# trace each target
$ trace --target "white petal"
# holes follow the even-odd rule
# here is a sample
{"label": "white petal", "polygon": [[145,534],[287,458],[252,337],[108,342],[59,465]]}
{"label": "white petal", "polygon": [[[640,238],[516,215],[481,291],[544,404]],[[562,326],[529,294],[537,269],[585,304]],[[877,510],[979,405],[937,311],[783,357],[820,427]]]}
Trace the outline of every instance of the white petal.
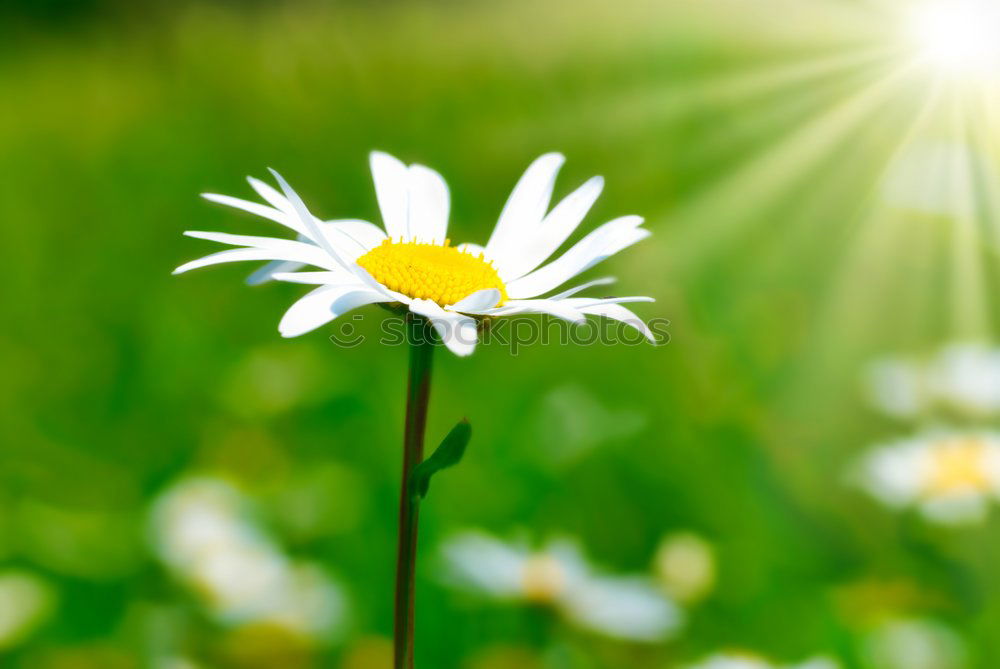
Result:
{"label": "white petal", "polygon": [[341,252],[344,259],[352,262],[362,255],[383,242],[386,238],[385,232],[377,226],[367,221],[352,219],[336,219],[322,223],[321,227],[328,240]]}
{"label": "white petal", "polygon": [[311,271],[301,272],[292,271],[294,272],[276,272],[272,274],[270,278],[279,281],[302,284],[317,285],[333,285],[357,283],[357,279],[354,275],[341,272],[320,271],[316,272]]}
{"label": "white petal", "polygon": [[409,205],[408,187],[409,179],[409,171],[402,162],[386,153],[375,151],[370,154],[370,162],[377,199],[382,216],[385,229],[391,239],[409,239],[409,233],[407,221]]}
{"label": "white petal", "polygon": [[549,298],[553,300],[558,300],[567,298],[589,288],[602,285],[608,285],[613,283],[617,280],[612,277],[605,277],[590,281],[568,289]]}
{"label": "white petal", "polygon": [[510,316],[522,314],[542,313],[551,315],[575,323],[582,323],[586,320],[585,315],[573,307],[561,301],[545,299],[530,299],[526,300],[510,300],[500,307],[493,309],[487,309],[476,312],[469,310],[468,313],[476,313],[480,315],[503,316]]}
{"label": "white petal", "polygon": [[606,317],[621,322],[634,328],[643,334],[651,343],[655,344],[659,343],[644,321],[628,308],[624,307],[619,304],[608,303],[594,306],[581,307],[580,311],[589,315],[596,315]]}
{"label": "white petal", "polygon": [[564,602],[565,613],[578,624],[594,631],[618,638],[652,642],[659,641],[679,627],[683,617],[677,606],[663,596],[651,585],[641,579],[624,577],[592,577],[569,592]]}
{"label": "white petal", "polygon": [[560,301],[577,309],[608,304],[639,303],[651,303],[656,301],[655,298],[644,296],[622,296],[618,297],[595,298],[591,297],[577,297],[565,298]]}
{"label": "white petal", "polygon": [[273,253],[272,258],[303,262],[332,270],[347,271],[318,247],[313,244],[291,240],[260,236],[238,235],[216,232],[192,231],[185,231],[185,236],[227,244],[243,246],[269,251]]}
{"label": "white petal", "polygon": [[450,203],[448,187],[444,179],[436,171],[418,164],[409,166],[408,234],[410,238],[425,242],[443,243],[446,237]]}
{"label": "white petal", "polygon": [[990,499],[975,493],[967,493],[936,499],[932,498],[924,500],[919,504],[919,510],[929,521],[952,525],[973,524],[980,524],[984,522],[990,510]]}
{"label": "white petal", "polygon": [[306,234],[307,230],[296,217],[268,206],[234,197],[211,193],[205,193],[201,196],[210,201],[236,208],[279,223],[301,234]]}
{"label": "white petal", "polygon": [[[302,263],[285,261],[271,261],[253,272],[245,281],[249,285],[259,285],[274,279],[287,281],[288,279],[279,278],[275,275],[282,274],[286,275],[291,273],[304,274],[311,274],[297,272],[306,265]],[[265,199],[276,198],[280,201],[276,206],[291,208],[291,206],[284,197],[269,185],[248,176],[248,180]],[[299,233],[297,241],[308,241],[308,237]],[[318,283],[328,283],[326,280]]]}
{"label": "white petal", "polygon": [[445,310],[431,300],[415,299],[410,302],[409,307],[411,311],[424,317],[430,322],[445,345],[455,354],[463,357],[473,354],[478,338],[477,325],[475,319],[453,312]]}
{"label": "white petal", "polygon": [[501,300],[501,294],[499,290],[495,289],[484,289],[473,293],[467,296],[458,302],[447,307],[447,310],[461,312],[476,312],[494,307]]}
{"label": "white petal", "polygon": [[258,285],[274,279],[276,274],[283,273],[290,273],[295,272],[305,266],[303,263],[288,261],[271,261],[254,271],[245,281],[249,285]]}
{"label": "white petal", "polygon": [[621,250],[649,236],[649,231],[638,228],[644,220],[639,216],[626,216],[604,224],[589,234],[554,261],[508,284],[507,291],[508,295],[514,298],[529,298],[549,291]]}
{"label": "white petal", "polygon": [[202,239],[232,245],[259,248],[280,248],[284,246],[315,246],[300,241],[264,236],[246,235],[209,231],[186,231],[182,234],[193,238]]}
{"label": "white petal", "polygon": [[253,177],[247,177],[248,182],[255,191],[272,206],[278,210],[288,214],[295,214],[294,209],[289,201],[278,191],[267,183]]}
{"label": "white petal", "polygon": [[550,257],[568,238],[579,225],[598,197],[603,189],[604,181],[602,177],[593,177],[555,206],[541,223],[537,230],[526,230],[526,239],[517,245],[517,252],[506,255],[503,262],[496,265],[503,281],[511,281],[533,270]]}
{"label": "white petal", "polygon": [[549,205],[557,174],[566,159],[559,153],[548,153],[535,160],[528,168],[518,182],[507,201],[502,211],[497,224],[486,246],[487,254],[494,258],[504,257],[524,232],[535,228],[544,217]]}
{"label": "white petal", "polygon": [[310,213],[300,197],[277,171],[269,168],[269,170],[278,182],[285,196],[293,207],[300,223],[305,227],[305,234],[325,251],[342,266],[348,268],[347,264],[341,259],[340,255],[320,229],[318,220]]}
{"label": "white petal", "polygon": [[311,331],[325,324],[339,316],[353,309],[365,305],[385,301],[385,296],[370,290],[366,286],[356,284],[351,286],[323,286],[307,294],[292,305],[284,315],[279,324],[279,332],[284,337],[294,337]]}
{"label": "white petal", "polygon": [[441,549],[444,558],[446,579],[462,587],[490,597],[511,599],[523,594],[523,567],[528,555],[523,547],[513,546],[479,531],[467,531],[446,540]]}
{"label": "white petal", "polygon": [[[300,262],[306,264],[316,264],[320,258],[315,258],[312,254],[293,252],[286,250],[278,251],[256,248],[238,248],[219,252],[185,263],[174,270],[172,274],[179,274],[194,269],[212,265],[230,262],[247,261],[278,260]],[[321,258],[326,264],[317,266],[336,271],[340,269],[331,258]]]}

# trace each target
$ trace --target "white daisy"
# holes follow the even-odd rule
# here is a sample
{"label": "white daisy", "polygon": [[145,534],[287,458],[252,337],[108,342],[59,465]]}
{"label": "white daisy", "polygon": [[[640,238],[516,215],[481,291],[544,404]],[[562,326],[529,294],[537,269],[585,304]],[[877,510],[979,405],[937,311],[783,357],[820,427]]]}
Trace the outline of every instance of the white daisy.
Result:
{"label": "white daisy", "polygon": [[327,636],[343,623],[345,608],[344,596],[339,587],[315,564],[292,561],[246,517],[246,499],[234,488],[221,480],[198,478],[181,481],[162,494],[154,505],[151,518],[154,546],[160,558],[176,577],[197,593],[211,613],[221,622],[234,625],[267,622],[309,636]]}
{"label": "white daisy", "polygon": [[442,546],[448,581],[473,593],[499,600],[546,605],[551,607],[572,623],[580,627],[606,636],[633,641],[652,642],[662,640],[681,625],[682,615],[678,607],[644,578],[633,576],[610,576],[598,573],[588,564],[575,543],[565,540],[550,541],[542,550],[533,550],[523,544],[506,542],[481,532],[469,531],[453,537]]}
{"label": "white daisy", "polygon": [[[249,183],[268,204],[208,193],[204,197],[270,219],[297,233],[297,240],[210,232],[185,232],[190,236],[241,247],[213,254],[177,267],[175,273],[221,263],[249,260],[272,261],[249,278],[252,284],[272,279],[319,286],[292,305],[279,324],[279,332],[287,338],[304,334],[359,306],[376,303],[394,303],[428,319],[447,346],[458,355],[471,355],[476,343],[478,319],[543,312],[573,322],[583,322],[588,315],[604,316],[633,326],[653,341],[652,332],[622,303],[652,301],[646,297],[602,298],[577,297],[585,289],[613,281],[600,278],[551,295],[568,280],[649,235],[638,216],[623,216],[601,225],[551,262],[545,263],[573,233],[603,189],[603,179],[593,177],[550,209],[553,186],[564,157],[555,153],[543,155],[530,166],[514,188],[486,245],[464,244],[452,246],[447,236],[450,202],[447,184],[436,171],[421,165],[407,165],[382,152],[371,153],[371,169],[385,230],[362,220],[322,221],[312,215],[296,192],[273,170],[282,192],[252,177]],[[315,271],[296,271],[310,265]]]}
{"label": "white daisy", "polygon": [[877,448],[862,459],[859,477],[861,484],[874,496],[890,506],[898,508],[915,507],[928,519],[945,523],[975,522],[984,519],[990,501],[1000,497],[1000,434],[989,432],[932,432]]}

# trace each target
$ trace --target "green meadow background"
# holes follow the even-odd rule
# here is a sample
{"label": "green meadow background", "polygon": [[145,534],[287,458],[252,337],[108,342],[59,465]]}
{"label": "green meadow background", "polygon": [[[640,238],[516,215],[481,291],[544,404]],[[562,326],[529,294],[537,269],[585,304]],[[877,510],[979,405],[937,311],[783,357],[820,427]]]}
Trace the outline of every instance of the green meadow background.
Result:
{"label": "green meadow background", "polygon": [[[366,159],[373,148],[439,169],[452,189],[451,239],[484,242],[513,184],[531,160],[549,150],[567,154],[556,196],[601,173],[608,185],[581,230],[622,214],[642,214],[654,236],[588,274],[618,276],[620,293],[656,296],[637,313],[670,320],[670,342],[661,346],[527,346],[514,357],[501,346],[483,346],[468,360],[438,353],[428,430],[432,443],[465,415],[475,431],[465,462],[437,478],[422,511],[416,663],[425,669],[676,668],[721,648],[746,648],[788,663],[824,653],[847,667],[872,667],[865,640],[886,619],[930,618],[953,630],[966,649],[961,667],[1000,667],[999,537],[997,519],[969,528],[941,528],[881,506],[849,484],[850,465],[867,446],[912,431],[868,408],[860,382],[865,362],[883,353],[923,353],[951,339],[990,338],[994,330],[996,257],[988,217],[963,228],[949,218],[885,206],[880,187],[893,158],[917,131],[947,139],[951,116],[926,105],[927,81],[897,72],[882,2],[696,0],[441,2],[133,3],[18,0],[0,9],[0,295],[0,570],[33,574],[51,586],[50,609],[38,626],[0,649],[0,666],[18,669],[161,669],[163,657],[183,656],[208,669],[380,668],[389,634],[406,351],[370,340],[352,350],[334,347],[322,331],[285,341],[276,332],[281,313],[304,290],[293,285],[244,286],[251,264],[231,264],[173,278],[171,269],[215,247],[180,235],[191,228],[270,235],[278,227],[200,200],[203,191],[252,196],[243,177],[279,169],[320,216],[379,219]],[[575,535],[598,564],[617,572],[646,572],[661,537],[673,531],[694,531],[712,543],[718,560],[718,583],[674,641],[639,646],[596,638],[557,624],[538,611],[475,602],[441,585],[434,549],[448,533],[469,527],[534,536]],[[194,474],[229,479],[252,499],[260,523],[288,555],[321,562],[346,590],[348,619],[337,639],[320,643],[216,624],[150,551],[149,504],[172,484]],[[384,312],[368,307],[359,330],[373,335]]]}

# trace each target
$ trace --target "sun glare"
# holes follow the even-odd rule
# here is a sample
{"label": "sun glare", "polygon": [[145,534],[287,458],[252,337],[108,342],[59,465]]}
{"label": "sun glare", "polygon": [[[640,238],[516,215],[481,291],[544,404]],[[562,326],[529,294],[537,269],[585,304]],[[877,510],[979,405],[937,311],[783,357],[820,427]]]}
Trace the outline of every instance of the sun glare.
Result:
{"label": "sun glare", "polygon": [[917,6],[911,18],[910,37],[923,60],[943,73],[954,78],[984,82],[1000,82],[1000,2],[996,0],[932,0]]}

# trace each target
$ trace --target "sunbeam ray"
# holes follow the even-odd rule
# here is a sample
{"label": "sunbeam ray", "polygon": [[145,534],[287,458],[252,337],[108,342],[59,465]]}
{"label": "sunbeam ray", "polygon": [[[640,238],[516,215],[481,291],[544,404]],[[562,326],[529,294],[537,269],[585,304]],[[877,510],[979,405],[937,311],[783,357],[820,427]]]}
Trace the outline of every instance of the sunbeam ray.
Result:
{"label": "sunbeam ray", "polygon": [[[790,131],[786,139],[720,181],[705,188],[699,197],[694,198],[670,216],[674,238],[667,242],[687,249],[686,263],[696,263],[702,254],[734,241],[739,235],[747,233],[746,223],[796,186],[796,182],[825,160],[831,151],[851,138],[852,133],[897,92],[895,88],[904,80],[907,68],[899,66],[887,75],[867,84],[853,95],[817,118],[810,119],[798,128]],[[730,202],[747,202],[745,213],[731,211]]]}

